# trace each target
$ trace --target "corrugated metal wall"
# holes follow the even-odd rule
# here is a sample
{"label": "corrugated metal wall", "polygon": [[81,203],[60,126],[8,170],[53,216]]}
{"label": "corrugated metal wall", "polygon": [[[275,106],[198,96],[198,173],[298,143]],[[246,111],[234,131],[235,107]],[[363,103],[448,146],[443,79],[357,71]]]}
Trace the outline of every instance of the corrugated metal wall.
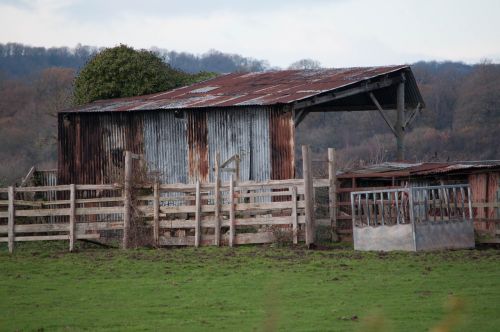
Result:
{"label": "corrugated metal wall", "polygon": [[[235,154],[241,155],[240,180],[249,180],[286,179],[294,177],[294,130],[292,113],[283,111],[281,107],[252,107],[196,110],[186,110],[176,117],[173,110],[143,111],[139,112],[77,113],[59,114],[59,158],[58,175],[60,184],[71,183],[110,183],[119,181],[123,172],[123,151],[128,150],[139,154],[143,154],[149,171],[156,172],[162,183],[192,183],[199,179],[203,182],[212,181],[216,152],[220,151],[221,163]],[[223,180],[229,179],[230,173],[223,172]]]}
{"label": "corrugated metal wall", "polygon": [[89,184],[112,183],[120,180],[123,173],[123,151],[128,150],[142,155],[143,149],[142,121],[140,117],[132,117],[125,113],[69,113],[67,114],[59,114],[58,125],[58,184],[65,184],[73,183],[78,184]]}
{"label": "corrugated metal wall", "polygon": [[188,147],[186,133],[186,124],[185,120],[174,116],[174,112],[136,112],[129,115],[135,118],[141,118],[144,125],[143,133],[144,135],[144,157],[146,160],[148,170],[157,173],[160,182],[165,183],[187,183],[188,179],[188,170],[186,166],[186,160],[188,160]]}

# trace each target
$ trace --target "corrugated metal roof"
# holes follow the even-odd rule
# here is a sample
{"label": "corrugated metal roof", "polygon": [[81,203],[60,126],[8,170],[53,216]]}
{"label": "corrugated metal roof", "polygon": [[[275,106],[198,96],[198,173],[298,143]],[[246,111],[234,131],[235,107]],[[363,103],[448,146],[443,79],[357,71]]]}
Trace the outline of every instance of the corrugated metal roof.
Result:
{"label": "corrugated metal roof", "polygon": [[[274,71],[247,73],[233,73],[220,76],[213,79],[168,91],[150,95],[127,98],[102,100],[68,110],[62,112],[94,112],[172,109],[233,106],[286,104],[305,99],[364,81],[399,71],[409,69],[407,65],[397,66],[345,68],[339,69],[297,70]],[[417,93],[416,97],[418,102],[421,98],[412,75],[409,76],[409,83],[416,86],[409,90]]]}
{"label": "corrugated metal roof", "polygon": [[350,178],[355,177],[359,178],[368,177],[394,177],[417,176],[421,176],[435,174],[441,174],[464,170],[473,170],[495,168],[500,168],[500,160],[488,160],[484,161],[471,161],[449,162],[403,163],[405,162],[387,162],[379,164],[367,166],[339,173],[339,177],[344,178]]}

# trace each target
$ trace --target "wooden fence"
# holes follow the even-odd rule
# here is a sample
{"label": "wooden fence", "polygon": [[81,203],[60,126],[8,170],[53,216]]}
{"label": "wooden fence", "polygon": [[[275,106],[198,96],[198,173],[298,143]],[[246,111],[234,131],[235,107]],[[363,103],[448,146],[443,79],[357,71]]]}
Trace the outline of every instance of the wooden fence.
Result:
{"label": "wooden fence", "polygon": [[[127,152],[125,156],[124,184],[94,185],[66,185],[35,187],[0,188],[0,242],[8,242],[9,251],[13,252],[15,241],[69,240],[69,250],[74,250],[75,241],[79,239],[105,239],[121,237],[123,249],[145,241],[156,246],[191,245],[230,245],[289,241],[295,243],[303,240],[308,246],[314,243],[318,224],[324,224],[330,228],[335,220],[334,206],[335,198],[335,167],[330,167],[330,179],[312,179],[309,147],[303,146],[304,179],[274,180],[259,182],[234,180],[234,175],[229,182],[222,182],[217,164],[214,183],[176,184],[151,183],[139,185],[133,181],[132,160],[136,156]],[[316,220],[314,194],[315,188],[328,187],[330,218]],[[334,163],[333,149],[329,154],[329,160]]]}
{"label": "wooden fence", "polygon": [[123,221],[117,215],[123,214],[123,199],[119,185],[73,185],[30,187],[16,187],[0,188],[0,242],[8,242],[9,251],[13,252],[15,241],[69,240],[69,250],[73,250],[75,241],[79,239],[99,239],[101,230],[115,230],[123,228]]}

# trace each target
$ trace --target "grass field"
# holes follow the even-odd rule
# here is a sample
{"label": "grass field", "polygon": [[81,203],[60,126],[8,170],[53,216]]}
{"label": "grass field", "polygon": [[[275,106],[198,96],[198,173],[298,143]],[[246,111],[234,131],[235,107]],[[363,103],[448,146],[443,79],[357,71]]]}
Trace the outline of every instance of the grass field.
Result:
{"label": "grass field", "polygon": [[0,331],[100,330],[131,331],[143,330],[178,331],[224,330],[232,331],[427,331],[444,320],[444,325],[457,324],[454,331],[498,331],[500,327],[500,251],[492,249],[427,253],[360,253],[344,248],[316,251],[294,248],[255,247],[221,248],[147,249],[123,251],[117,249],[83,248],[75,253],[66,252],[67,243],[19,244],[14,255],[9,255],[4,245],[0,246]]}

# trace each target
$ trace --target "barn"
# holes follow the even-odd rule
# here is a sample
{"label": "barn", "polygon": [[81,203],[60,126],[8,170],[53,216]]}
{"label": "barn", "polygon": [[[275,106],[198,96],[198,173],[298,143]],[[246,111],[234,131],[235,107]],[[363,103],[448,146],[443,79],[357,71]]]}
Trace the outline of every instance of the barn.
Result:
{"label": "barn", "polygon": [[[398,143],[398,157],[404,158],[404,129],[423,108],[424,104],[410,67],[405,65],[395,66],[334,69],[273,71],[253,73],[232,73],[189,86],[150,95],[119,99],[103,100],[59,112],[58,117],[58,184],[103,184],[115,182],[123,171],[123,153],[127,150],[143,156],[147,172],[156,174],[162,183],[188,183],[213,181],[213,171],[216,155],[220,153],[220,162],[239,160],[239,180],[295,179],[295,129],[309,112],[371,111],[379,112],[395,135]],[[396,123],[391,122],[388,112],[395,112]]]}

